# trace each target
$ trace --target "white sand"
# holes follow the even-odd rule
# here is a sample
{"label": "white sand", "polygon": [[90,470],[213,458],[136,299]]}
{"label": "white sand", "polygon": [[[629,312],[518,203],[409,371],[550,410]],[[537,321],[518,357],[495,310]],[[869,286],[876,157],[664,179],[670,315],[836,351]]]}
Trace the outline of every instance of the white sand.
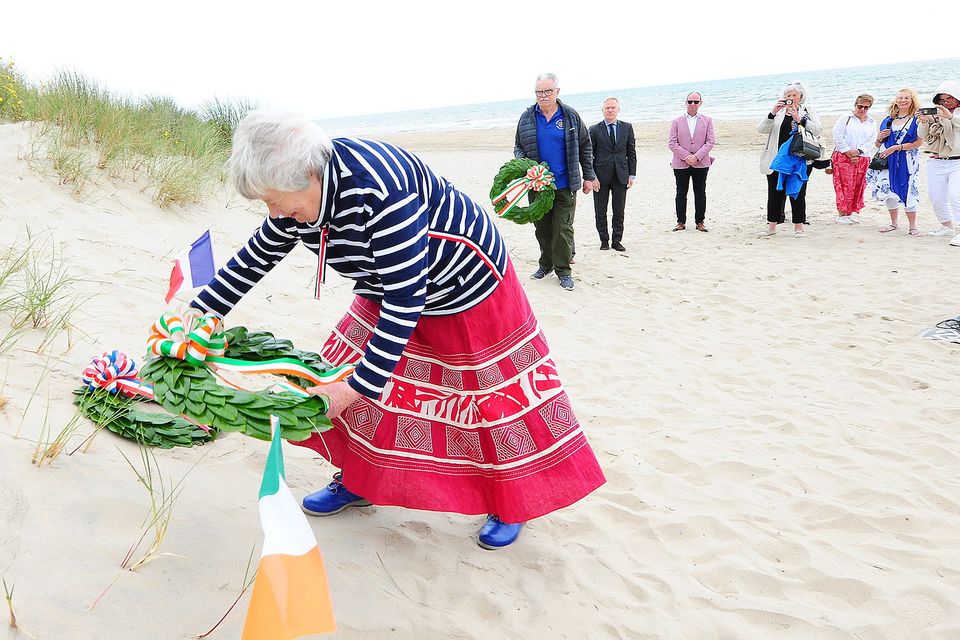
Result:
{"label": "white sand", "polygon": [[[576,290],[565,293],[554,279],[524,282],[577,410],[609,481],[579,504],[531,523],[517,544],[501,552],[483,552],[471,539],[479,518],[386,508],[356,509],[311,523],[327,564],[340,638],[466,638],[943,639],[960,637],[960,405],[957,398],[957,345],[915,338],[918,331],[960,313],[954,290],[960,252],[944,239],[877,233],[888,215],[871,203],[860,226],[835,226],[830,178],[817,171],[810,186],[808,237],[755,238],[765,225],[765,182],[756,165],[761,140],[750,123],[718,124],[721,140],[708,184],[708,233],[673,233],[673,188],[664,124],[640,127],[639,184],[629,195],[624,254],[599,251],[590,197],[578,197]],[[159,557],[136,571],[119,573],[119,563],[136,538],[149,501],[119,452],[137,459],[136,447],[105,431],[89,449],[38,470],[29,461],[48,406],[55,431],[70,417],[70,393],[90,356],[115,347],[139,356],[152,320],[162,311],[169,258],[210,225],[219,259],[224,261],[258,223],[259,214],[234,195],[178,212],[157,210],[137,185],[102,182],[79,200],[17,157],[30,143],[26,125],[0,125],[0,238],[10,246],[28,225],[34,234],[48,233],[62,248],[85,302],[75,318],[72,349],[61,335],[49,359],[34,352],[41,332],[27,334],[3,364],[5,409],[0,410],[0,575],[15,586],[14,606],[23,629],[42,639],[189,638],[214,625],[239,592],[248,555],[260,539],[256,501],[266,444],[232,434],[204,447],[155,452],[165,476],[186,479]],[[317,349],[350,300],[349,284],[333,275],[322,303],[310,299],[310,255],[299,249],[228,317],[230,323],[271,330],[306,349]],[[512,131],[395,137],[480,202],[500,164],[511,157]],[[288,481],[297,497],[325,485],[333,469],[304,449],[286,447]],[[501,225],[520,275],[534,271],[538,253],[531,226]],[[242,626],[245,598],[211,638],[237,638]],[[921,228],[935,225],[929,204],[921,200]],[[3,628],[1,639],[28,637]],[[117,578],[93,609],[88,607]]]}

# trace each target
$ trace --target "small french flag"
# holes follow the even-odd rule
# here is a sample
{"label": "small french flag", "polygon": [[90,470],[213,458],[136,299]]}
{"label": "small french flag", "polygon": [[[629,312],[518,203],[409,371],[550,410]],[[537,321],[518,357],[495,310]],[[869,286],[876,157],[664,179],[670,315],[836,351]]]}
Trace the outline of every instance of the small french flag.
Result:
{"label": "small french flag", "polygon": [[214,277],[215,271],[212,244],[209,229],[190,245],[190,249],[178,255],[170,276],[169,289],[165,299],[168,304],[179,291],[186,286],[190,288],[196,288],[204,286]]}

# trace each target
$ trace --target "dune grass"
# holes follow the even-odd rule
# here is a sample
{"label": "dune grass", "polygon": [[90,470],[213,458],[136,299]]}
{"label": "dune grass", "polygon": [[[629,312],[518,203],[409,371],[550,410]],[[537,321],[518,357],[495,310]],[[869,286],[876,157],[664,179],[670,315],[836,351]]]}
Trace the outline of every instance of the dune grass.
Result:
{"label": "dune grass", "polygon": [[0,121],[34,121],[36,135],[44,152],[36,154],[46,158],[62,184],[69,185],[75,195],[81,195],[93,179],[103,173],[112,178],[137,183],[161,208],[201,201],[223,180],[223,165],[229,153],[233,132],[240,119],[257,105],[248,100],[230,101],[214,99],[197,111],[182,108],[168,97],[149,97],[138,100],[112,92],[101,84],[75,71],[61,71],[47,82],[30,84],[17,72],[13,63],[0,61]]}

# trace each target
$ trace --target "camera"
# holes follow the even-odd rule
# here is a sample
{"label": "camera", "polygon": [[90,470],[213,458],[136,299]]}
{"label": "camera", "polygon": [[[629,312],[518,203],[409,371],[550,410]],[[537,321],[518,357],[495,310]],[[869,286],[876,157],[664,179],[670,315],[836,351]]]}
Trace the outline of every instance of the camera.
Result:
{"label": "camera", "polygon": [[920,114],[926,116],[936,116],[938,113],[937,107],[926,107],[918,109]]}
{"label": "camera", "polygon": [[794,104],[794,100],[792,99],[785,99],[783,102],[784,104],[789,106]]}

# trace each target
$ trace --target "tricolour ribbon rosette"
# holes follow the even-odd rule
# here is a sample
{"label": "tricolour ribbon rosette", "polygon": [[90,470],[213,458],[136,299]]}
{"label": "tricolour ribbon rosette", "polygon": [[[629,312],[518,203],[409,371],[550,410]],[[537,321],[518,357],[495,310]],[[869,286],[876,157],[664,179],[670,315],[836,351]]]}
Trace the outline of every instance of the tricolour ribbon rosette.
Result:
{"label": "tricolour ribbon rosette", "polygon": [[143,395],[140,381],[138,377],[138,368],[135,361],[117,349],[93,358],[90,363],[83,371],[81,375],[82,381],[90,390],[103,389],[113,394],[119,394],[127,396]]}
{"label": "tricolour ribbon rosette", "polygon": [[153,324],[147,345],[149,353],[159,356],[166,356],[184,360],[193,365],[201,365],[210,358],[223,355],[227,346],[225,338],[222,319],[214,314],[185,314],[183,318],[172,313],[165,313]]}
{"label": "tricolour ribbon rosette", "polygon": [[516,206],[523,197],[530,191],[539,192],[546,188],[554,182],[554,175],[541,163],[527,169],[526,174],[510,182],[505,189],[492,200],[496,212],[499,216],[503,216]]}

